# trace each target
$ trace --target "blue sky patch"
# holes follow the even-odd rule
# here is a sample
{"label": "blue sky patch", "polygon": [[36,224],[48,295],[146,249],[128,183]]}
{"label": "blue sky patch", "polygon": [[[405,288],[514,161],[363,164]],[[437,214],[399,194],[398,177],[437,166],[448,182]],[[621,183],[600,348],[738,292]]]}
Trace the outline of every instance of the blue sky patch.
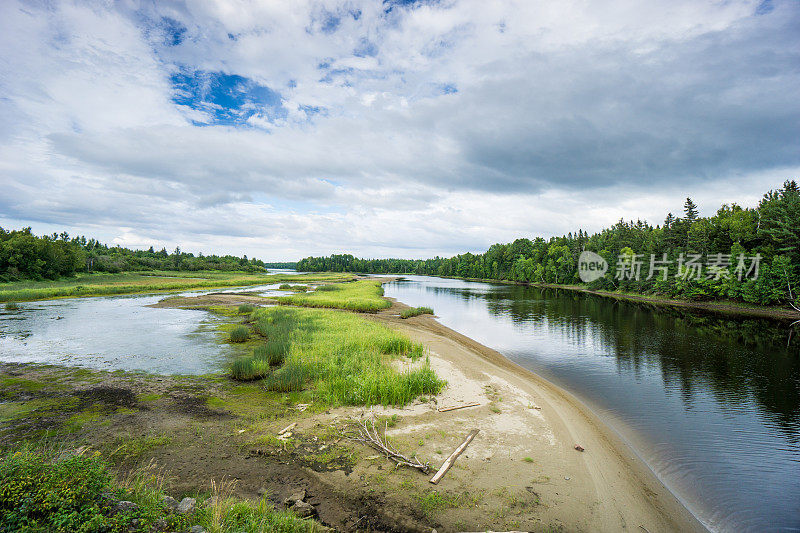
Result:
{"label": "blue sky patch", "polygon": [[172,75],[171,80],[174,90],[173,101],[178,104],[187,106],[208,113],[212,118],[211,123],[230,125],[245,124],[248,118],[257,114],[263,115],[273,119],[286,117],[286,110],[283,106],[280,94],[275,91],[248,78],[219,72],[193,71],[183,70]]}

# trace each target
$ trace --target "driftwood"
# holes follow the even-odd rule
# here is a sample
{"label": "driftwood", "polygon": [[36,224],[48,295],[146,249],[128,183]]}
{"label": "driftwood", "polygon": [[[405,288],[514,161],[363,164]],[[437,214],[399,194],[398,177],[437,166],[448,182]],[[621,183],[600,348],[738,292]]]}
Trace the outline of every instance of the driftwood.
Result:
{"label": "driftwood", "polygon": [[358,434],[354,435],[346,435],[351,439],[365,444],[381,452],[384,457],[396,463],[395,469],[401,466],[406,466],[418,469],[425,473],[429,472],[430,466],[429,462],[422,463],[416,456],[408,457],[402,454],[392,447],[386,436],[386,426],[382,438],[375,426],[375,420],[373,416],[369,421],[358,422]]}
{"label": "driftwood", "polygon": [[438,412],[445,412],[471,407],[479,406],[481,404],[477,402],[474,403],[472,403],[464,405],[457,406],[443,407],[438,409]]}
{"label": "driftwood", "polygon": [[436,473],[430,480],[430,483],[437,484],[440,480],[452,466],[455,461],[461,454],[478,433],[479,429],[473,429],[466,437],[462,444],[457,447],[453,452],[445,461]]}
{"label": "driftwood", "polygon": [[279,434],[277,435],[281,435],[285,433],[286,433],[291,430],[296,426],[297,426],[297,422],[291,424],[277,433]]}

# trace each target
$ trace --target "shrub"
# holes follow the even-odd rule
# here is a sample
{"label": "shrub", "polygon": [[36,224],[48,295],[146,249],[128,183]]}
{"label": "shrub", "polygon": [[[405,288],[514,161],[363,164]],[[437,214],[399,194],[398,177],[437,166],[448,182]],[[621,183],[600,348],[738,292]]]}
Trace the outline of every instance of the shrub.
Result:
{"label": "shrub", "polygon": [[429,307],[417,307],[413,308],[405,309],[400,312],[400,318],[404,319],[425,314],[429,314],[433,315],[434,313],[433,309]]}
{"label": "shrub", "polygon": [[250,329],[246,326],[240,325],[234,327],[230,332],[229,337],[229,341],[235,343],[245,342],[249,338],[250,334]]}
{"label": "shrub", "polygon": [[292,288],[292,286],[291,285],[287,283],[284,283],[279,286],[279,289],[283,290],[287,290]]}
{"label": "shrub", "polygon": [[5,310],[10,311],[20,310],[20,307],[18,304],[11,302],[5,304]]}
{"label": "shrub", "polygon": [[241,304],[243,305],[239,305],[237,310],[239,314],[249,314],[253,312],[256,309],[255,306],[248,304]]}

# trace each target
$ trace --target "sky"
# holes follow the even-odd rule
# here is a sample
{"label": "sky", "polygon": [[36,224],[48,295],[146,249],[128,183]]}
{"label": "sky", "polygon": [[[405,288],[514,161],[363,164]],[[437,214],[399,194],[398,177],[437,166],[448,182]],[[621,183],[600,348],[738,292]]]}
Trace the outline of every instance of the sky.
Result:
{"label": "sky", "polygon": [[133,248],[180,246],[184,251],[241,254],[272,261],[343,252],[365,257],[423,258],[486,250],[492,243],[602,229],[622,218],[661,223],[667,212],[679,213],[687,195],[709,216],[724,202],[754,207],[764,192],[800,175],[800,2],[796,0],[611,0],[607,1],[367,0],[29,1],[0,1],[0,225],[8,230],[30,225],[37,234],[66,231]]}

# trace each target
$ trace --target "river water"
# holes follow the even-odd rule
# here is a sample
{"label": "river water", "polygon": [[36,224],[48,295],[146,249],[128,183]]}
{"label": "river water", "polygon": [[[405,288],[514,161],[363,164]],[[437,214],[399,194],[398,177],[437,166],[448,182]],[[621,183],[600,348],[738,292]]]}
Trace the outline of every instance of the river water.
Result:
{"label": "river water", "polygon": [[[0,362],[30,362],[83,367],[106,370],[142,371],[161,374],[203,374],[222,370],[232,357],[243,353],[243,348],[222,342],[224,335],[216,328],[224,319],[202,310],[193,310],[147,307],[169,296],[164,294],[60,299],[19,303],[19,310],[8,310],[0,303]],[[180,295],[192,296],[223,291],[249,292],[263,296],[286,295],[286,291],[277,291],[277,284],[209,291],[189,291]]]}
{"label": "river water", "polygon": [[432,306],[441,323],[484,344],[576,395],[621,434],[659,477],[710,530],[717,531],[800,531],[800,342],[796,336],[789,341],[788,323],[758,319],[737,320],[623,302],[562,290],[472,282],[421,276],[411,276],[384,285],[386,294],[412,306]]}

